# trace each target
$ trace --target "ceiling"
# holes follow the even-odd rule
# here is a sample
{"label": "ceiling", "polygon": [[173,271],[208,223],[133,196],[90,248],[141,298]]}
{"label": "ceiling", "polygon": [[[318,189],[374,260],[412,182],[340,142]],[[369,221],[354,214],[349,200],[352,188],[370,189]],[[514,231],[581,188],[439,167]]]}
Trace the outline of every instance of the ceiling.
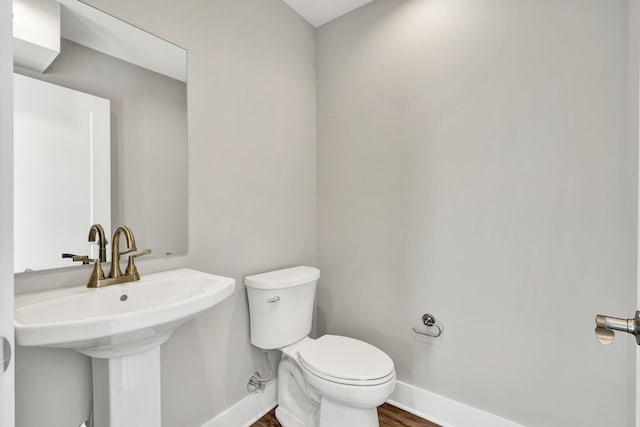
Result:
{"label": "ceiling", "polygon": [[332,20],[353,10],[373,1],[374,0],[282,0],[310,23],[316,27],[320,26]]}

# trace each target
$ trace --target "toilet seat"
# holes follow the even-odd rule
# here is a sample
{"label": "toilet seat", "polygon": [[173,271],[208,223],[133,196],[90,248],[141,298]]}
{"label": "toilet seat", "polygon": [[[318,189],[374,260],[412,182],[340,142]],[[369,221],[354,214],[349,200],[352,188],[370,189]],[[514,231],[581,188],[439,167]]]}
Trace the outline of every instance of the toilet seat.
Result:
{"label": "toilet seat", "polygon": [[395,378],[394,363],[388,355],[376,347],[363,341],[341,336],[325,335],[315,340],[307,343],[298,349],[298,358],[300,365],[309,373],[328,381],[345,385],[371,386],[385,383]]}

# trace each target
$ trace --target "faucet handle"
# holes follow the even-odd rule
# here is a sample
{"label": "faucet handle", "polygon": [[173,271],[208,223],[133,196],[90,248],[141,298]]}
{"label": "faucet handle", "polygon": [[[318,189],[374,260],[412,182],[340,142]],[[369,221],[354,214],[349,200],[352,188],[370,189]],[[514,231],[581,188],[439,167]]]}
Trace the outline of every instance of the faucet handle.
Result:
{"label": "faucet handle", "polygon": [[152,253],[150,249],[145,249],[137,253],[129,255],[127,267],[125,271],[125,275],[133,275],[135,280],[139,280],[139,274],[135,265],[134,259],[138,257]]}
{"label": "faucet handle", "polygon": [[144,249],[139,252],[134,254],[130,254],[129,256],[130,258],[133,257],[133,258],[145,255],[151,254],[151,249]]}
{"label": "faucet handle", "polygon": [[78,255],[67,253],[63,253],[62,256],[63,260],[65,258],[71,258],[73,262],[82,262],[84,266],[85,265],[89,264],[97,260],[93,259],[92,259],[85,255]]}
{"label": "faucet handle", "polygon": [[98,287],[99,281],[104,279],[105,277],[101,264],[101,256],[96,259],[92,259],[87,256],[78,255],[67,253],[63,253],[61,258],[71,258],[73,262],[82,262],[84,266],[94,262],[94,267],[92,272],[88,283],[88,287]]}
{"label": "faucet handle", "polygon": [[[131,253],[137,251],[137,248],[135,247],[128,249],[119,252],[120,255],[126,255]],[[134,254],[134,256],[137,256],[137,254]]]}

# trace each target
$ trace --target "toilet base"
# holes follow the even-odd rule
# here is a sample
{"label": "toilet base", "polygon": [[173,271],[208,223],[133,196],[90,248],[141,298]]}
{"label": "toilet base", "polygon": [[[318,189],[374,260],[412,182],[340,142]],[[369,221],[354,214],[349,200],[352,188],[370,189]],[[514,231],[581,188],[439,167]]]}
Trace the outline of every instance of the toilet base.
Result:
{"label": "toilet base", "polygon": [[306,427],[309,426],[299,419],[295,414],[291,412],[285,407],[280,406],[276,408],[275,414],[276,418],[280,424],[284,427]]}
{"label": "toilet base", "polygon": [[382,400],[375,399],[371,400],[371,408],[361,404],[353,406],[346,406],[320,394],[305,378],[304,374],[296,362],[289,355],[283,354],[278,371],[278,407],[275,414],[277,419],[283,427],[378,427],[379,423],[376,405],[385,401],[393,387],[391,387]]}
{"label": "toilet base", "polygon": [[276,417],[283,427],[318,427],[318,415],[320,397],[314,391],[309,389],[299,368],[288,356],[283,355],[278,370],[278,406],[276,410]]}
{"label": "toilet base", "polygon": [[328,399],[322,399],[320,405],[320,414],[318,427],[351,427],[355,426],[362,427],[379,427],[379,422],[378,417],[377,408],[360,409],[351,407],[346,407],[336,403]]}
{"label": "toilet base", "polygon": [[[320,414],[318,421],[312,420],[314,427],[351,427],[355,426],[362,427],[379,427],[379,420],[376,408],[370,409],[360,409],[348,408],[325,399],[320,403]],[[310,425],[301,420],[293,413],[285,407],[278,407],[275,414],[276,418],[283,427],[310,427]]]}

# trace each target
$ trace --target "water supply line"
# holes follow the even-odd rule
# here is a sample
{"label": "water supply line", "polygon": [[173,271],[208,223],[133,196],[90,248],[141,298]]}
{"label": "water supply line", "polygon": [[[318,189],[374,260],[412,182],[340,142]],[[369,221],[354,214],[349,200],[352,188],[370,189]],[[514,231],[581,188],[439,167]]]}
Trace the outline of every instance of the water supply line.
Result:
{"label": "water supply line", "polygon": [[273,376],[273,368],[270,361],[268,351],[264,350],[263,349],[268,369],[268,375],[266,378],[262,378],[257,370],[251,377],[247,385],[247,390],[252,393],[263,392],[265,388],[267,383],[272,380]]}
{"label": "water supply line", "polygon": [[93,397],[92,395],[91,411],[90,409],[89,419],[83,422],[79,427],[94,427],[94,423],[93,404]]}

